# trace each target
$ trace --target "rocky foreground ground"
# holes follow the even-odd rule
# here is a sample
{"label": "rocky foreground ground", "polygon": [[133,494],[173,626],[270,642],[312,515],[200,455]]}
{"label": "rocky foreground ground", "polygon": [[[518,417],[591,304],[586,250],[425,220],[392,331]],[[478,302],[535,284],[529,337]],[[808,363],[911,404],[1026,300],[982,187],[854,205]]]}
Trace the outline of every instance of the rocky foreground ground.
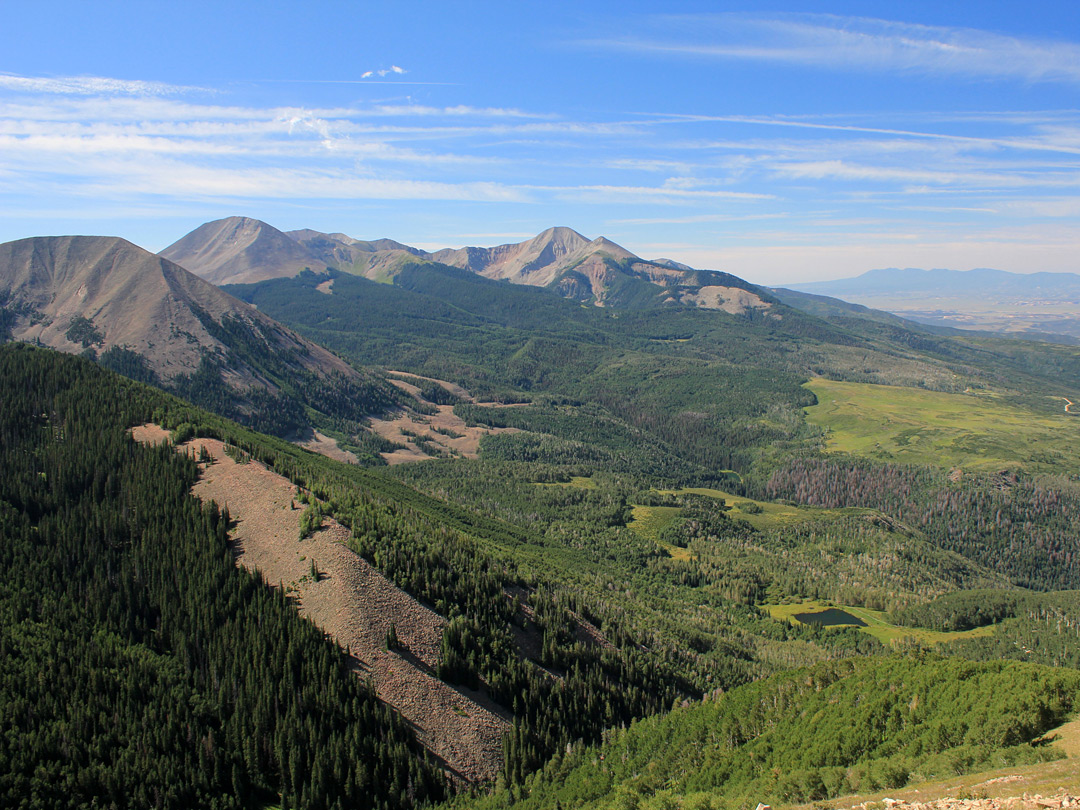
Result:
{"label": "rocky foreground ground", "polygon": [[1051,796],[1031,795],[1026,793],[1019,796],[984,798],[957,798],[949,797],[936,799],[925,802],[913,802],[888,798],[878,801],[869,801],[850,806],[847,810],[913,810],[1041,810],[1080,807],[1080,798],[1066,793]]}

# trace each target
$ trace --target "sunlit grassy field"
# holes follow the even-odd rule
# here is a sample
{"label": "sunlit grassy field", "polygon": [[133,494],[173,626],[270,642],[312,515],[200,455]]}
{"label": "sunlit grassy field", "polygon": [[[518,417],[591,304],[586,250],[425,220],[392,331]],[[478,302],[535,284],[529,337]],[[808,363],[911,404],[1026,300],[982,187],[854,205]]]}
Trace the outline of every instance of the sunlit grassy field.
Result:
{"label": "sunlit grassy field", "polygon": [[627,525],[644,538],[656,541],[663,530],[678,518],[681,511],[681,507],[673,506],[668,507],[662,506],[633,506],[632,511],[632,521]]}
{"label": "sunlit grassy field", "polygon": [[689,550],[661,542],[660,536],[664,529],[680,517],[681,507],[649,506],[636,505],[632,507],[632,520],[626,525],[641,536],[658,543],[675,559],[688,560],[693,558]]}
{"label": "sunlit grassy field", "polygon": [[[664,490],[661,494],[695,494],[724,500],[729,507],[728,515],[733,518],[746,521],[756,528],[763,530],[781,528],[812,519],[816,520],[852,514],[866,514],[875,511],[861,508],[829,509],[814,507],[801,507],[787,504],[759,501],[710,488],[686,488],[678,490]],[[679,517],[680,507],[633,506],[633,519],[629,527],[648,539],[656,540],[660,533],[673,521]]]}
{"label": "sunlit grassy field", "polygon": [[910,638],[926,645],[932,645],[964,638],[989,635],[995,631],[993,626],[977,628],[968,631],[942,632],[918,628],[904,627],[892,624],[886,621],[884,612],[861,607],[825,604],[816,600],[790,604],[768,605],[763,606],[773,618],[778,620],[799,621],[794,618],[797,614],[820,612],[834,606],[865,622],[866,626],[857,629],[873,636],[886,645],[904,638]]}
{"label": "sunlit grassy field", "polygon": [[978,469],[1000,469],[1017,465],[1044,472],[1080,472],[1080,416],[1065,414],[1063,401],[1061,415],[1038,413],[1006,403],[988,394],[953,394],[909,388],[815,379],[806,384],[816,395],[820,403],[806,409],[808,421],[826,430],[827,449],[898,462]]}
{"label": "sunlit grassy field", "polygon": [[[828,509],[813,507],[802,507],[756,500],[730,494],[720,490],[704,488],[687,488],[678,490],[666,490],[662,494],[695,494],[724,500],[729,507],[727,514],[735,519],[743,520],[760,530],[781,529],[807,520],[838,517],[845,515],[870,513],[874,510],[860,508]],[[660,540],[662,531],[681,517],[682,508],[677,506],[656,506],[634,505],[628,527],[646,539],[659,543],[673,558],[687,560],[692,556],[689,550],[665,543]]]}

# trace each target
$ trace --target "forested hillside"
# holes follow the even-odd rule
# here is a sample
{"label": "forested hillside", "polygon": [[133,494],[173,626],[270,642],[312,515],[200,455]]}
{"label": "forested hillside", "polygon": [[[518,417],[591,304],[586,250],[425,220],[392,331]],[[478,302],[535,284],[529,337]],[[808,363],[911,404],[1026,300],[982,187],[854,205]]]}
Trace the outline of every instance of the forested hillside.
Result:
{"label": "forested hillside", "polygon": [[[1027,743],[1073,710],[1077,613],[1076,589],[1076,484],[1022,458],[1003,470],[895,463],[879,447],[854,455],[830,451],[830,430],[807,421],[811,376],[855,382],[857,391],[889,391],[881,383],[944,391],[1057,423],[1080,366],[1074,349],[924,334],[890,322],[831,323],[772,302],[769,311],[605,310],[431,263],[404,263],[390,285],[343,274],[302,273],[233,291],[360,366],[387,370],[433,404],[413,406],[417,426],[439,403],[467,424],[509,429],[483,438],[478,459],[450,458],[388,468],[338,464],[259,434],[81,360],[13,344],[1,348],[5,476],[0,495],[9,581],[2,652],[21,663],[5,683],[7,795],[113,801],[143,768],[149,775],[133,793],[154,806],[238,806],[243,800],[306,807],[407,806],[445,798],[449,783],[409,731],[350,671],[346,657],[296,615],[286,598],[234,567],[227,537],[229,517],[186,496],[198,468],[171,450],[135,447],[125,430],[150,419],[185,437],[210,435],[310,492],[308,524],[329,513],[349,530],[349,545],[394,584],[446,619],[436,676],[477,696],[509,719],[498,791],[484,801],[545,807],[581,801],[603,808],[617,796],[684,798],[700,790],[722,805],[753,796],[805,801],[952,769],[1040,758]],[[381,439],[358,443],[357,390],[321,386],[314,377],[298,396],[306,420],[317,409],[372,460]],[[878,629],[773,619],[772,611],[812,601],[879,612]],[[984,725],[954,726],[972,708],[946,686],[962,672],[987,700],[1015,692],[1018,704]],[[226,415],[213,375],[201,369],[173,389]],[[242,362],[273,372],[279,357],[213,321]],[[696,745],[768,703],[756,726],[696,754]],[[978,664],[928,656],[914,637]],[[36,677],[61,672],[53,692],[73,699],[46,698]],[[1061,671],[1001,666],[1000,658],[1056,665]],[[890,638],[912,654],[887,658]],[[824,741],[811,747],[808,715]],[[850,701],[866,693],[877,713]],[[155,716],[155,708],[174,704],[185,710]]]}
{"label": "forested hillside", "polygon": [[[428,498],[355,468],[341,467],[250,433],[74,358],[12,344],[3,348],[4,404],[4,554],[13,576],[6,587],[5,659],[23,663],[8,670],[6,773],[9,797],[72,794],[73,805],[130,792],[160,806],[199,806],[219,795],[282,794],[286,803],[312,807],[346,805],[368,784],[380,784],[375,802],[397,807],[446,789],[402,725],[348,672],[341,655],[291,612],[285,601],[233,566],[225,535],[229,518],[187,496],[196,466],[170,449],[135,446],[125,428],[152,418],[177,428],[177,438],[207,430],[274,464],[315,494],[352,527],[355,546],[396,582],[450,618],[439,675],[483,689],[516,717],[506,749],[506,778],[514,784],[575,739],[598,740],[602,730],[663,709],[711,684],[745,682],[759,670],[736,667],[717,654],[703,672],[679,672],[683,663],[673,639],[652,653],[633,636],[637,611],[614,611],[592,600],[603,585],[574,589],[569,583],[586,578],[550,540]],[[777,640],[825,641],[822,631],[788,629]],[[579,637],[585,616],[599,625],[604,643]],[[41,672],[57,672],[46,695],[35,685]],[[176,704],[191,710],[158,717],[154,708]],[[94,721],[102,712],[116,713],[115,723]],[[558,576],[542,573],[558,558]],[[763,632],[772,623],[755,617]]]}
{"label": "forested hillside", "polygon": [[0,728],[0,803],[7,807],[246,807],[259,800],[291,807],[408,806],[445,795],[445,778],[424,756],[406,725],[382,706],[347,668],[343,654],[293,611],[282,596],[235,566],[226,542],[229,516],[189,495],[196,464],[165,446],[154,449],[135,445],[127,427],[182,406],[176,401],[73,357],[11,344],[0,348],[0,465],[0,551],[6,573],[0,591]]}
{"label": "forested hillside", "polygon": [[[882,383],[955,393],[975,412],[991,401],[999,411],[1052,426],[1069,417],[1058,403],[1080,384],[1078,356],[1073,348],[921,332],[894,321],[847,318],[829,322],[785,309],[781,318],[671,310],[601,312],[577,308],[532,290],[502,289],[429,265],[403,269],[390,286],[336,276],[332,294],[310,295],[314,279],[280,280],[236,291],[305,332],[358,360],[452,380],[496,400],[529,403],[510,408],[458,403],[454,412],[470,423],[519,430],[483,439],[479,461],[443,461],[396,468],[390,474],[430,494],[543,535],[548,557],[579,602],[596,604],[637,632],[637,642],[663,654],[704,693],[830,656],[872,653],[873,641],[860,630],[786,626],[820,636],[770,636],[784,626],[759,613],[756,606],[815,599],[896,611],[888,638],[903,639],[905,627],[948,630],[918,612],[930,597],[979,600],[989,587],[1015,596],[1012,611],[960,641],[936,635],[941,651],[983,661],[1010,658],[1074,668],[1075,600],[1066,593],[1041,596],[1030,591],[1078,587],[1075,485],[1043,449],[1010,456],[1010,445],[980,435],[978,419],[940,465],[904,465],[871,448],[860,457],[826,452],[828,432],[806,422],[800,408],[816,403],[805,381],[816,376],[861,383],[867,392]],[[948,756],[941,753],[961,739],[898,749],[891,729],[885,760],[844,761],[852,782],[802,770],[782,785],[762,780],[769,769],[758,759],[735,782],[716,776],[711,800],[725,804],[747,779],[744,798],[809,799],[990,763],[992,746]],[[539,777],[509,794],[543,806],[574,803],[583,795],[559,787],[568,770],[557,757],[551,782]],[[962,471],[945,462],[961,452],[1006,459],[1008,470],[988,473],[990,461]],[[600,806],[632,806],[614,776],[589,795]],[[665,756],[674,725],[642,745],[638,766]],[[776,721],[800,748],[816,733]],[[580,761],[583,774],[616,755],[611,750]],[[942,719],[965,711],[945,700]],[[794,766],[779,758],[773,767],[783,774]],[[877,689],[850,681],[839,690]],[[1007,756],[1036,756],[1033,749],[1020,748]],[[845,717],[836,727],[864,723]],[[932,436],[935,424],[915,428]],[[659,768],[656,783],[672,777]]]}
{"label": "forested hillside", "polygon": [[[358,364],[380,366],[460,383],[481,399],[533,403],[528,416],[507,411],[470,414],[471,418],[516,426],[575,445],[557,452],[550,438],[540,447],[533,436],[493,440],[500,455],[551,461],[574,452],[600,452],[623,466],[684,481],[714,480],[725,469],[765,476],[792,451],[814,450],[821,441],[820,432],[807,425],[799,409],[814,402],[813,395],[800,385],[812,377],[928,388],[941,391],[996,391],[1041,413],[1058,410],[1045,395],[1069,396],[1080,379],[1080,356],[1074,348],[981,338],[943,336],[857,318],[826,321],[774,302],[769,312],[726,313],[683,306],[639,310],[586,308],[544,290],[489,281],[466,271],[429,263],[404,264],[391,283],[379,284],[344,273],[314,274],[227,288],[230,292]],[[642,447],[643,459],[624,449],[628,443]]]}
{"label": "forested hillside", "polygon": [[1080,587],[1080,557],[1077,542],[1080,517],[1080,493],[1066,482],[1049,478],[1027,478],[1008,472],[998,476],[967,474],[958,482],[950,479],[945,471],[932,468],[895,465],[875,465],[862,460],[795,460],[773,473],[763,490],[771,498],[784,497],[819,506],[855,505],[873,507],[922,532],[938,546],[1000,570],[1018,585],[1041,589]]}
{"label": "forested hillside", "polygon": [[924,655],[875,659],[851,659],[785,673],[608,734],[600,747],[579,746],[554,759],[521,789],[502,791],[483,802],[462,802],[460,806],[539,810],[543,808],[705,807],[740,808],[763,800],[787,804],[819,801],[847,793],[897,789],[912,781],[957,775],[994,766],[1023,764],[1058,757],[1061,753],[1033,742],[1076,709],[1080,672],[1021,664],[976,664]]}

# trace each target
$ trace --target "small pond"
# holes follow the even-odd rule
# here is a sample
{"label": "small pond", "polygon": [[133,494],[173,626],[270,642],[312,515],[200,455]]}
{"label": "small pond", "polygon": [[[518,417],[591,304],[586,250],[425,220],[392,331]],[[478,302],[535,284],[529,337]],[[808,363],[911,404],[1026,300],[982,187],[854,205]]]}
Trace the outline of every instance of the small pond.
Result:
{"label": "small pond", "polygon": [[821,611],[795,614],[794,618],[802,623],[826,626],[851,625],[863,627],[867,626],[865,622],[857,617],[843,610],[835,608],[831,608]]}

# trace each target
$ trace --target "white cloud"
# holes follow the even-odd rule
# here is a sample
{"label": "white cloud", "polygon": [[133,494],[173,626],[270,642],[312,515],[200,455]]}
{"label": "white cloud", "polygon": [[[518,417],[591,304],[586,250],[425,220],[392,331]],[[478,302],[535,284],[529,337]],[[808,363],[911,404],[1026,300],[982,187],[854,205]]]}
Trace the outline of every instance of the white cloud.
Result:
{"label": "white cloud", "polygon": [[891,182],[922,185],[913,187],[914,191],[924,186],[974,186],[986,188],[1000,188],[1080,186],[1080,169],[1066,172],[1027,174],[1021,171],[1014,171],[1007,173],[996,173],[981,171],[952,171],[928,168],[917,168],[913,169],[889,166],[872,166],[852,163],[838,159],[821,161],[784,163],[775,166],[774,171],[780,175],[797,179],[823,180],[828,179],[838,179],[850,181]]}
{"label": "white cloud", "polygon": [[[634,37],[588,40],[585,44],[641,53],[785,63],[833,69],[918,72],[933,75],[945,74],[988,79],[1019,79],[1027,81],[1080,81],[1080,46],[1070,42],[1029,39],[964,28],[919,25],[876,19],[813,14],[760,15],[724,14],[653,17],[648,20],[650,33]],[[666,38],[653,33],[658,29],[672,31]]]}
{"label": "white cloud", "polygon": [[0,89],[31,93],[40,93],[83,96],[158,96],[173,95],[198,91],[207,92],[204,88],[179,86],[158,82],[86,76],[82,77],[29,77],[5,73],[0,73]]}
{"label": "white cloud", "polygon": [[691,189],[664,186],[658,187],[640,186],[592,185],[579,186],[524,186],[533,190],[555,193],[560,199],[600,203],[628,203],[657,202],[665,203],[716,200],[728,200],[747,201],[772,199],[773,195],[757,193]]}
{"label": "white cloud", "polygon": [[360,199],[385,200],[442,200],[482,202],[524,202],[529,198],[519,190],[488,182],[445,183],[441,182],[367,177],[342,172],[276,168],[234,169],[203,167],[168,160],[127,163],[117,160],[109,166],[99,165],[95,177],[80,189],[80,193],[91,196],[104,195],[108,198],[132,194],[159,195],[184,199],[232,199],[337,200]]}
{"label": "white cloud", "polygon": [[380,105],[360,114],[401,117],[405,116],[480,117],[507,118],[553,118],[553,115],[526,112],[515,108],[478,108],[465,105],[458,105],[447,107],[435,107],[412,104],[408,105]]}
{"label": "white cloud", "polygon": [[392,65],[391,67],[385,69],[369,70],[361,74],[361,79],[367,79],[373,77],[373,76],[384,77],[391,75],[402,75],[406,73],[406,70],[396,65]]}
{"label": "white cloud", "polygon": [[[1045,116],[1032,115],[1034,119],[1029,124],[1041,123],[1046,124],[1029,137],[973,136],[895,128],[875,127],[853,124],[825,123],[819,121],[787,116],[725,116],[691,115],[672,116],[658,114],[687,122],[716,123],[829,131],[841,133],[872,134],[946,142],[962,147],[992,149],[1001,147],[1020,150],[1053,151],[1069,154],[1080,154],[1080,127],[1061,125],[1052,126]],[[755,148],[752,142],[727,143],[715,140],[684,144],[688,148]]]}
{"label": "white cloud", "polygon": [[678,217],[653,217],[618,219],[607,220],[608,224],[617,225],[694,225],[710,223],[728,223],[789,218],[790,214],[786,213],[771,213],[769,214],[745,215],[721,214],[706,214]]}
{"label": "white cloud", "polygon": [[[574,120],[518,107],[415,103],[410,99],[304,106],[240,104],[224,93],[209,99],[185,97],[186,88],[109,80],[62,80],[0,77],[0,204],[7,209],[77,211],[82,204],[96,212],[134,209],[347,211],[384,219],[387,236],[404,221],[428,243],[432,233],[456,233],[464,244],[476,226],[475,203],[490,203],[477,240],[507,242],[533,235],[516,231],[526,223],[563,222],[627,245],[645,237],[678,262],[759,276],[764,268],[832,271],[827,255],[856,272],[887,264],[963,265],[966,256],[986,254],[965,235],[971,233],[1017,258],[1026,244],[1034,257],[1063,257],[1080,237],[1006,234],[1007,224],[1073,224],[1080,213],[1070,194],[1080,183],[1080,111],[838,116],[585,115]],[[1054,263],[1048,259],[1031,262],[1034,270]]]}
{"label": "white cloud", "polygon": [[1067,218],[1080,219],[1080,200],[1075,197],[1015,200],[1001,203],[997,212],[1010,217],[1037,218],[1048,218],[1052,219]]}
{"label": "white cloud", "polygon": [[[424,165],[493,165],[501,160],[493,154],[457,154],[436,149],[424,151],[392,145],[393,139],[445,138],[448,130],[438,127],[374,127],[361,121],[370,111],[351,108],[256,108],[192,104],[174,99],[154,98],[59,98],[47,95],[6,104],[0,95],[0,135],[4,148],[0,162],[17,165],[35,153],[73,154],[150,153],[183,156],[207,155],[308,160],[335,153],[342,158]],[[447,114],[500,115],[501,110],[451,109]],[[475,133],[470,127],[455,127],[451,131],[466,136]],[[487,131],[481,123],[476,132]],[[410,108],[400,109],[406,116]]]}

